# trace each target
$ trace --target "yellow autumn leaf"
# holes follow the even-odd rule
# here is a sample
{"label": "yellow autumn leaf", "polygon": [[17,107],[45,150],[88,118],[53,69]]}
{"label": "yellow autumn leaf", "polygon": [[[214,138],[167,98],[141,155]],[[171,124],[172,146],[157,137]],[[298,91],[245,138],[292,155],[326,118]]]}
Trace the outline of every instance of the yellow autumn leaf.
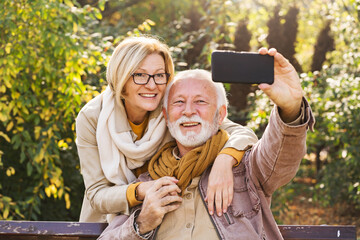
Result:
{"label": "yellow autumn leaf", "polygon": [[73,31],[75,34],[78,30],[78,26],[74,21],[73,23]]}
{"label": "yellow autumn leaf", "polygon": [[7,43],[5,49],[5,51],[8,55],[10,53],[12,44],[11,43]]}
{"label": "yellow autumn leaf", "polygon": [[37,126],[36,126],[34,130],[35,138],[35,140],[38,140],[40,136],[41,127]]}
{"label": "yellow autumn leaf", "polygon": [[70,197],[68,193],[66,193],[64,197],[65,198],[66,208],[66,209],[70,209],[71,204],[70,199]]}
{"label": "yellow autumn leaf", "polygon": [[53,137],[54,133],[53,135],[53,129],[49,128],[47,132],[47,134],[48,138],[49,138]]}
{"label": "yellow autumn leaf", "polygon": [[9,208],[7,205],[6,208],[4,210],[3,215],[3,219],[7,219],[7,218],[9,214]]}
{"label": "yellow autumn leaf", "polygon": [[51,192],[54,196],[57,192],[57,189],[54,184],[53,184],[49,186]]}
{"label": "yellow autumn leaf", "polygon": [[7,142],[10,142],[11,141],[9,137],[4,133],[0,131],[0,136],[4,138]]}
{"label": "yellow autumn leaf", "polygon": [[1,111],[0,113],[0,121],[5,122],[7,120],[8,116],[9,115],[3,114]]}
{"label": "yellow autumn leaf", "polygon": [[47,187],[45,188],[45,192],[48,198],[49,197],[51,196],[51,191],[49,187]]}
{"label": "yellow autumn leaf", "polygon": [[11,81],[9,79],[5,78],[3,80],[5,85],[7,88],[11,88],[12,86]]}
{"label": "yellow autumn leaf", "polygon": [[21,124],[24,123],[24,119],[19,117],[17,117],[16,120],[17,120],[17,124]]}
{"label": "yellow autumn leaf", "polygon": [[20,93],[18,92],[15,92],[11,93],[12,98],[14,99],[18,99],[20,97]]}
{"label": "yellow autumn leaf", "polygon": [[59,189],[58,194],[59,197],[61,198],[63,194],[63,189],[61,189],[63,188]]}
{"label": "yellow autumn leaf", "polygon": [[15,169],[13,167],[9,167],[6,171],[6,175],[9,177],[15,174]]}
{"label": "yellow autumn leaf", "polygon": [[52,182],[56,187],[60,187],[61,183],[60,179],[58,178],[54,178],[53,177]]}
{"label": "yellow autumn leaf", "polygon": [[64,2],[67,6],[72,7],[74,7],[73,3],[71,2],[73,1],[68,0],[64,0]]}
{"label": "yellow autumn leaf", "polygon": [[7,133],[8,132],[13,128],[14,124],[12,121],[10,121],[6,128]]}
{"label": "yellow autumn leaf", "polygon": [[22,108],[23,113],[26,113],[24,114],[29,115],[29,113],[28,109],[24,106]]}
{"label": "yellow autumn leaf", "polygon": [[53,92],[49,91],[51,92],[48,92],[48,100],[51,101],[52,101],[53,97]]}
{"label": "yellow autumn leaf", "polygon": [[35,162],[39,163],[44,157],[45,153],[45,149],[43,148],[41,149],[39,154],[35,156],[34,161],[35,159]]}
{"label": "yellow autumn leaf", "polygon": [[62,148],[63,144],[64,144],[64,140],[60,140],[58,143],[58,147],[61,148]]}
{"label": "yellow autumn leaf", "polygon": [[153,26],[157,24],[153,21],[149,19],[147,19],[146,22],[151,26]]}

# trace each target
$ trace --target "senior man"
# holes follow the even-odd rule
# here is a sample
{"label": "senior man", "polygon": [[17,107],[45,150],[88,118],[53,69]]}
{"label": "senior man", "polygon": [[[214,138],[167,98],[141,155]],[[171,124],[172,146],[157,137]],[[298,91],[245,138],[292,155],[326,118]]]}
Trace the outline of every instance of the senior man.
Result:
{"label": "senior man", "polygon": [[314,121],[310,108],[302,95],[302,90],[296,73],[292,66],[275,50],[261,49],[260,53],[273,55],[275,59],[275,81],[272,86],[266,85],[259,86],[276,104],[270,116],[269,124],[262,138],[249,150],[245,153],[240,164],[233,168],[234,178],[234,195],[232,203],[223,215],[208,214],[206,206],[206,188],[211,166],[217,154],[222,148],[228,137],[225,131],[219,130],[219,126],[227,114],[227,103],[225,91],[222,85],[211,80],[211,74],[204,70],[190,70],[179,73],[168,87],[164,97],[164,115],[171,134],[176,141],[168,143],[151,159],[147,173],[141,175],[138,181],[155,181],[147,192],[142,206],[134,208],[130,216],[118,215],[101,235],[99,239],[249,239],[283,239],[270,210],[271,196],[276,189],[290,181],[295,175],[306,148],[306,132],[309,126],[312,128]]}

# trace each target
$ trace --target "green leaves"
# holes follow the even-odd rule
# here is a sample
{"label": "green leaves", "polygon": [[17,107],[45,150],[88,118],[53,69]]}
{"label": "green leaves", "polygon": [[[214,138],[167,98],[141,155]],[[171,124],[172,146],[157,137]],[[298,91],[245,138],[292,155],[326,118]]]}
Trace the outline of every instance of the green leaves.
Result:
{"label": "green leaves", "polygon": [[[16,218],[37,219],[41,214],[41,202],[48,198],[61,199],[65,208],[71,205],[70,188],[66,186],[62,170],[65,161],[74,167],[68,170],[73,174],[80,177],[74,144],[74,132],[73,125],[77,114],[85,100],[97,92],[91,88],[87,87],[83,81],[90,73],[95,77],[104,66],[106,56],[102,54],[102,49],[105,44],[109,47],[108,41],[102,39],[101,34],[96,38],[92,37],[87,27],[97,23],[102,17],[99,9],[88,6],[82,8],[70,0],[61,1],[57,0],[47,1],[43,0],[27,1],[14,0],[16,1],[5,1],[0,11],[1,34],[0,43],[1,54],[0,63],[0,149],[1,153],[0,180],[1,184],[0,189],[0,203],[5,207],[1,218],[8,219]],[[61,151],[73,152],[62,160]],[[91,61],[84,61],[84,56],[90,56]],[[62,138],[64,142],[60,147],[58,143]]]}

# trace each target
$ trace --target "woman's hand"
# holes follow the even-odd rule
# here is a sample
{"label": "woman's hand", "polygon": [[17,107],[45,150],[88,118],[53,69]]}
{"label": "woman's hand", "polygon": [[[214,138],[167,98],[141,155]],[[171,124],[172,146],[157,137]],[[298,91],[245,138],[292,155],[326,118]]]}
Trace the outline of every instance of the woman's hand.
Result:
{"label": "woman's hand", "polygon": [[220,216],[227,211],[228,206],[231,204],[233,197],[233,175],[232,168],[237,162],[233,157],[227,154],[219,154],[215,160],[210,173],[209,178],[207,192],[205,201],[207,201],[209,212],[212,216],[215,211],[214,208],[214,202],[216,209],[217,215]]}
{"label": "woman's hand", "polygon": [[285,58],[273,48],[269,50],[265,48],[261,48],[259,51],[260,54],[274,56],[274,83],[271,85],[262,83],[258,86],[280,109],[280,115],[282,119],[285,123],[290,122],[294,120],[299,116],[303,93],[299,78],[297,73],[293,66],[289,62],[286,58]]}
{"label": "woman's hand", "polygon": [[146,193],[153,185],[155,181],[156,180],[151,180],[153,181],[143,182],[141,183],[137,186],[135,192],[136,190],[136,199],[139,201],[143,201],[146,195]]}
{"label": "woman's hand", "polygon": [[[146,193],[154,184],[156,181],[157,180],[153,180],[151,181],[143,182],[138,185],[135,191],[136,191],[136,199],[139,201],[143,201],[145,199]],[[178,180],[172,177],[168,177],[169,181],[172,181],[175,185],[178,181]],[[173,192],[172,194],[174,194]]]}

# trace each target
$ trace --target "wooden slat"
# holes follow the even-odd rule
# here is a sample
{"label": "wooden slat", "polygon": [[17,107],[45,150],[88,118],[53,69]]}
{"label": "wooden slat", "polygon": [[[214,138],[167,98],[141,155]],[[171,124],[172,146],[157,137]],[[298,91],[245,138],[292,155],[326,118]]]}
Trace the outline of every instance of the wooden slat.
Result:
{"label": "wooden slat", "polygon": [[[0,221],[0,239],[13,240],[36,240],[40,239],[61,240],[65,239],[74,240],[85,240],[96,239],[106,227],[107,223],[90,223],[68,222],[44,221]],[[320,226],[308,225],[280,225],[279,228],[285,240],[316,240],[320,239],[325,240],[339,239],[346,240],[356,240],[356,226],[332,226],[324,225]]]}
{"label": "wooden slat", "polygon": [[334,239],[351,240],[356,240],[356,226],[335,226],[323,225],[317,226],[311,225],[280,225],[279,228],[284,238],[285,239],[298,240],[303,239],[310,240],[314,239],[330,240]]}
{"label": "wooden slat", "polygon": [[[106,227],[108,225],[105,223],[90,223],[68,222],[44,221],[0,221],[0,234],[0,239],[10,239],[11,236],[15,236],[18,240],[20,236],[24,236],[21,239],[49,239],[49,236],[53,236],[51,239],[92,239],[96,239]],[[35,236],[47,236],[46,238],[40,238]],[[9,237],[1,238],[1,237],[5,235]]]}

